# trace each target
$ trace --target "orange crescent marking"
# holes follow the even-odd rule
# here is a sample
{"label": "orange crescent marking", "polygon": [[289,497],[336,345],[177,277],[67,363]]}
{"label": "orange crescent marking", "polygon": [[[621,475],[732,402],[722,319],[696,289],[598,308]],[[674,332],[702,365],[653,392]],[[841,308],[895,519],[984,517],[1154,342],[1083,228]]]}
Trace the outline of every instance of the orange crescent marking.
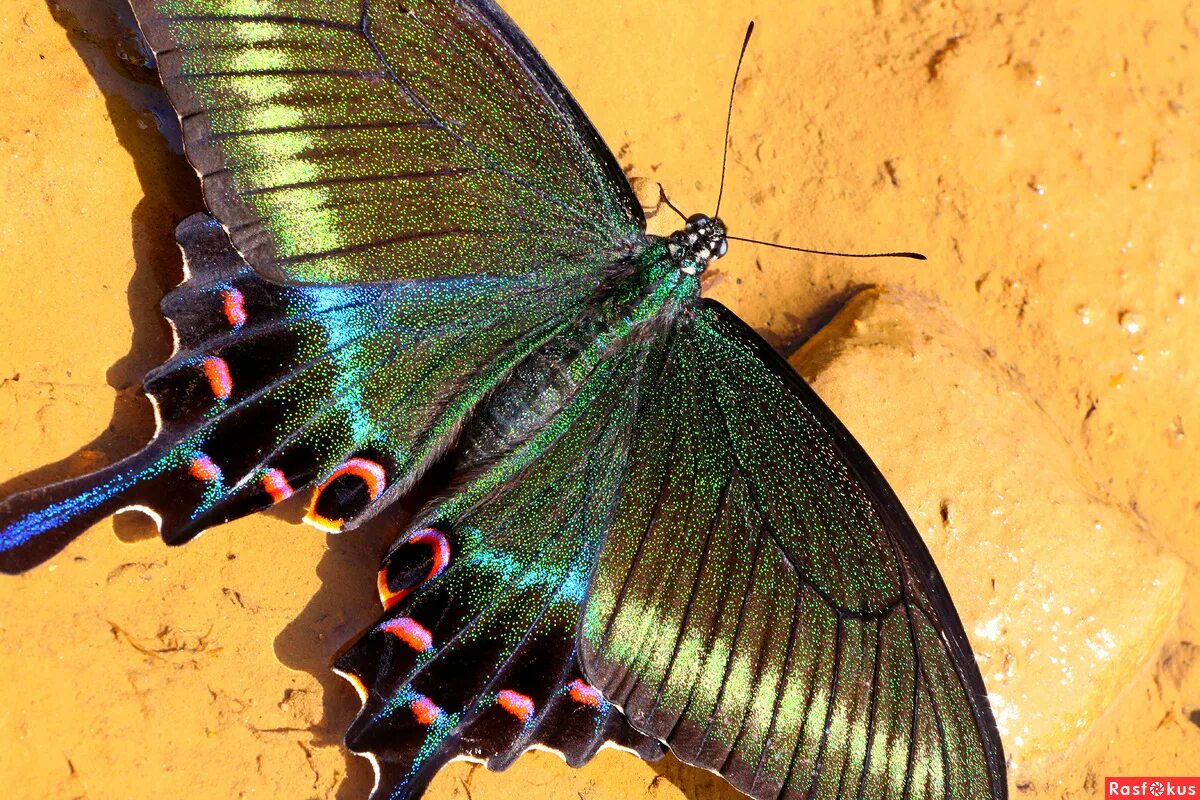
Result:
{"label": "orange crescent marking", "polygon": [[278,469],[273,468],[268,470],[261,479],[261,484],[271,497],[274,503],[278,503],[290,497],[294,492],[282,471]]}
{"label": "orange crescent marking", "polygon": [[214,396],[222,400],[226,400],[232,395],[233,383],[227,362],[223,358],[217,357],[209,357],[203,360],[203,369]]}
{"label": "orange crescent marking", "polygon": [[223,292],[223,309],[226,319],[232,328],[238,329],[246,322],[248,317],[244,305],[244,296],[238,289],[232,288]]}
{"label": "orange crescent marking", "polygon": [[525,695],[511,690],[501,690],[496,697],[500,706],[523,722],[527,721],[535,709],[532,699]]}
{"label": "orange crescent marking", "polygon": [[315,509],[316,500],[319,496],[319,493],[315,493],[310,507],[306,513],[304,520],[318,529],[328,533],[338,533],[344,524],[345,520],[339,520],[331,519],[320,514]]}
{"label": "orange crescent marking", "polygon": [[433,562],[430,571],[424,580],[428,581],[437,576],[447,565],[450,559],[450,547],[445,535],[435,528],[426,528],[418,531],[411,536],[409,541],[428,545],[432,548]]}
{"label": "orange crescent marking", "polygon": [[377,587],[381,603],[386,611],[391,608],[411,592],[411,588],[404,589],[397,591],[392,591],[388,585],[387,580],[387,568],[385,565],[377,574]]}
{"label": "orange crescent marking", "polygon": [[432,648],[432,635],[427,629],[411,618],[405,617],[385,621],[379,629],[395,636],[407,644],[417,652],[424,652]]}
{"label": "orange crescent marking", "polygon": [[599,707],[602,703],[602,696],[599,690],[579,679],[574,679],[569,686],[569,693],[572,699],[579,703],[594,707]]}
{"label": "orange crescent marking", "polygon": [[442,714],[442,710],[427,697],[423,696],[419,696],[410,704],[410,708],[418,722],[425,726],[432,724]]}
{"label": "orange crescent marking", "polygon": [[189,473],[195,478],[199,480],[208,481],[219,479],[222,473],[220,469],[212,460],[208,455],[200,455],[191,462],[189,469]]}

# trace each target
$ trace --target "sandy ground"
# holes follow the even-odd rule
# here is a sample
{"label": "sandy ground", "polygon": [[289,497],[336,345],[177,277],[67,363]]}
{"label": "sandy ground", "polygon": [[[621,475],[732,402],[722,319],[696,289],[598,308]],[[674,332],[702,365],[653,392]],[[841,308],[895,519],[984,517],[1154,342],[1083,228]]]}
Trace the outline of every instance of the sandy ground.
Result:
{"label": "sandy ground", "polygon": [[[708,210],[715,199],[728,80],[747,19],[759,24],[738,95],[724,216],[739,234],[828,249],[919,249],[931,256],[926,263],[821,259],[737,245],[719,265],[710,290],[787,352],[794,351],[863,286],[883,285],[934,299],[1045,416],[1092,498],[1118,511],[1137,537],[1186,566],[1181,610],[1112,700],[1055,741],[1053,757],[1013,768],[1014,797],[1099,798],[1104,775],[1200,774],[1200,453],[1200,268],[1200,6],[1189,2],[797,2],[793,0],[614,2],[511,0],[505,5],[576,94],[631,175],[664,184],[684,209]],[[365,797],[370,769],[337,744],[357,705],[353,692],[325,670],[331,654],[377,614],[371,578],[387,529],[334,539],[294,525],[297,508],[287,507],[210,532],[191,547],[167,550],[138,517],[106,520],[45,566],[0,585],[0,784],[9,798]],[[171,229],[201,204],[191,171],[158,131],[163,102],[128,35],[122,0],[12,0],[0,20],[0,198],[0,495],[76,474],[134,451],[154,430],[139,378],[171,349],[156,301],[181,277]],[[460,764],[443,771],[429,794],[438,798],[732,798],[739,796],[708,775],[667,760],[654,766],[609,752],[573,772],[547,754],[529,754],[503,775]],[[875,454],[898,485],[913,480],[895,452]],[[890,404],[896,427],[921,409]],[[1094,576],[1081,567],[1066,580],[1086,586]],[[922,448],[966,447],[930,436]]]}

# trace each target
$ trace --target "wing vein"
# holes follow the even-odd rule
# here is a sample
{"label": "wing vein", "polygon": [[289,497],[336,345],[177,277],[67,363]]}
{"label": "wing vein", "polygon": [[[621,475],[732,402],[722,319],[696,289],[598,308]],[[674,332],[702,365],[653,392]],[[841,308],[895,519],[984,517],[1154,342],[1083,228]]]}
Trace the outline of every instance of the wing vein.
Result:
{"label": "wing vein", "polygon": [[227,14],[217,15],[196,14],[192,15],[174,15],[161,17],[161,21],[167,23],[179,23],[254,24],[266,23],[315,27],[353,32],[358,30],[356,25],[318,18],[296,17],[285,15],[265,15]]}
{"label": "wing vein", "polygon": [[464,167],[414,172],[362,175],[334,177],[255,188],[243,191],[242,196],[254,196],[297,189],[319,188],[336,185],[348,185],[389,182],[394,181],[421,180],[444,177],[458,177],[475,173],[475,168]]}
{"label": "wing vein", "polygon": [[347,255],[411,241],[458,236],[487,235],[516,235],[521,231],[497,231],[473,229],[448,229],[444,230],[411,231],[382,239],[315,252],[301,254],[278,259],[276,263],[291,265],[319,260],[326,258]]}
{"label": "wing vein", "polygon": [[[215,142],[252,136],[310,132],[354,130],[423,129],[428,130],[433,128],[428,120],[399,120],[391,121],[320,123],[235,130],[209,134],[206,138],[209,142]],[[256,189],[242,192],[246,195],[258,193],[263,190]],[[339,179],[327,179],[331,182],[337,182]],[[275,187],[264,187],[270,189]]]}
{"label": "wing vein", "polygon": [[940,710],[933,692],[927,682],[922,682],[922,688],[929,701],[938,733],[938,743],[942,766],[942,792],[944,800],[950,800],[952,795],[950,782],[951,776],[949,763],[948,744]]}
{"label": "wing vein", "polygon": [[878,687],[881,670],[881,662],[883,627],[882,622],[876,629],[873,669],[872,674],[866,738],[866,749],[859,784],[856,795],[857,800],[862,800],[863,795],[870,772],[872,757],[872,745],[875,733],[876,717],[878,698]]}
{"label": "wing vein", "polygon": [[[650,717],[658,709],[662,691],[675,666],[685,633],[688,627],[703,574],[709,558],[710,543],[721,517],[720,511],[723,507],[728,493],[729,483],[727,478],[721,489],[716,507],[716,511],[708,525],[700,560],[687,600],[668,665],[655,691],[656,700],[650,711]],[[682,718],[682,713],[677,720]]]}
{"label": "wing vein", "polygon": [[[598,650],[602,651],[606,649],[619,610],[624,603],[633,579],[633,575],[639,563],[651,533],[657,524],[662,505],[666,495],[667,484],[665,480],[659,487],[647,526],[643,529],[628,570],[625,575],[619,592],[616,597],[613,607],[614,611],[607,622],[600,646]],[[673,438],[667,460],[668,464],[673,455],[677,442]]]}
{"label": "wing vein", "polygon": [[375,80],[387,78],[384,72],[348,68],[344,69],[311,67],[313,68],[304,68],[254,69],[244,70],[216,70],[189,72],[179,72],[169,77],[181,80],[198,80],[216,78],[245,77],[260,77],[287,76],[291,77],[306,76],[343,77]]}
{"label": "wing vein", "polygon": [[771,721],[769,723],[762,750],[757,761],[750,788],[751,795],[756,786],[764,764],[771,751],[775,730],[785,691],[785,683],[791,674],[790,667],[803,607],[803,599],[804,585],[797,580],[795,597],[792,602],[793,611],[787,646],[781,666],[781,673],[772,711]]}
{"label": "wing vein", "polygon": [[[763,527],[757,526],[752,545],[752,562],[747,574],[745,591],[738,609],[733,635],[723,674],[728,675],[738,650],[738,645],[743,632],[747,608],[753,595],[754,582],[761,556],[761,546]],[[702,750],[715,726],[717,716],[724,702],[730,681],[723,681],[700,743],[698,750]],[[732,742],[736,743],[736,734]],[[745,718],[741,720],[744,725]],[[730,756],[733,751],[731,746]]]}

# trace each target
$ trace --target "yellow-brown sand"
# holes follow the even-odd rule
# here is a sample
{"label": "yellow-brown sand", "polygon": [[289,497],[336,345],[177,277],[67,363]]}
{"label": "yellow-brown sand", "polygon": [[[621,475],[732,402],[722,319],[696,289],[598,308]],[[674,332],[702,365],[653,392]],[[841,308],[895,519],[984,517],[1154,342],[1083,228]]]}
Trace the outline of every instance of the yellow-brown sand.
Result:
{"label": "yellow-brown sand", "polygon": [[[1045,417],[1091,497],[1122,516],[1124,526],[1185,566],[1182,612],[1105,711],[1060,739],[1061,752],[1036,771],[1013,769],[1014,797],[1095,799],[1105,775],[1200,773],[1200,581],[1200,311],[1200,9],[1190,2],[797,2],[793,0],[510,3],[504,4],[571,88],[632,176],[662,182],[685,210],[711,210],[716,191],[728,80],[747,19],[759,23],[737,98],[724,216],[735,233],[831,250],[918,249],[929,262],[825,260],[736,245],[716,267],[710,291],[781,347],[792,351],[863,286],[879,284],[931,297]],[[186,548],[168,550],[133,519],[103,522],[42,568],[0,584],[0,787],[15,798],[365,797],[370,769],[337,743],[358,705],[353,691],[325,670],[332,653],[376,615],[372,576],[386,530],[331,539],[294,524],[294,508],[217,528]],[[192,173],[163,143],[125,60],[137,50],[120,38],[114,0],[12,0],[0,23],[0,478],[3,494],[87,470],[135,450],[154,429],[137,382],[171,347],[155,304],[180,275],[172,225],[201,206]],[[574,772],[547,754],[529,754],[503,775],[457,763],[434,781],[432,798],[735,798],[718,779],[668,760],[654,766],[610,751]],[[939,476],[904,474],[906,458],[875,452],[897,485],[935,482]],[[878,407],[899,425],[922,410],[901,394]],[[970,494],[971,475],[955,474],[947,496]],[[1063,580],[1087,586],[1094,576],[1082,565]],[[950,437],[919,443],[928,449],[966,446]],[[1144,579],[1149,562],[1124,565]]]}

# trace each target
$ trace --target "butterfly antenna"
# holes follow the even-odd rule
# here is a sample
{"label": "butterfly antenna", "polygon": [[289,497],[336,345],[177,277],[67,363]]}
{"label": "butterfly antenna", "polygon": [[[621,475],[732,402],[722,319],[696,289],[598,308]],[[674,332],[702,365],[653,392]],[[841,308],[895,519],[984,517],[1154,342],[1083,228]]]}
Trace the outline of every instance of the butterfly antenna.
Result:
{"label": "butterfly antenna", "polygon": [[[733,106],[739,75],[754,28],[752,20],[747,27],[738,60],[730,93],[725,132],[725,139],[718,198],[713,216],[719,217],[726,179],[727,166],[730,144]],[[891,257],[927,260],[923,254],[911,252],[849,253],[802,248],[754,239],[734,236],[726,234],[725,239],[754,244],[778,249],[811,254],[856,258],[878,258]],[[661,199],[682,218],[686,219],[685,215],[671,203],[661,184],[659,184]]]}
{"label": "butterfly antenna", "polygon": [[845,257],[850,258],[875,258],[890,257],[907,258],[917,260],[927,260],[923,254],[912,252],[849,253],[802,248],[748,238],[726,235],[725,239],[754,244],[779,249],[812,254]]}
{"label": "butterfly antenna", "polygon": [[686,221],[687,217],[670,199],[661,183],[657,183],[660,191],[660,202],[664,203],[682,219]]}
{"label": "butterfly antenna", "polygon": [[725,133],[725,140],[718,197],[713,217],[718,217],[723,197],[726,175],[726,170],[729,151],[730,135],[734,98],[736,91],[739,73],[754,29],[753,19],[748,25],[739,56],[731,89],[727,113],[727,119]]}

